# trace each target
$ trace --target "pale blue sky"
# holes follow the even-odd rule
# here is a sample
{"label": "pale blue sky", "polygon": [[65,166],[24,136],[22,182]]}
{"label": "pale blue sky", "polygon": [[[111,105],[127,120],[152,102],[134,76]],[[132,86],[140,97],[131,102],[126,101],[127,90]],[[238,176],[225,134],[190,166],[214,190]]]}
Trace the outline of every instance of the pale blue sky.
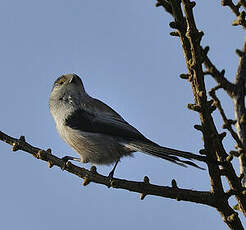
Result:
{"label": "pale blue sky", "polygon": [[[60,75],[66,73],[75,73],[80,75],[89,94],[102,100],[112,107],[145,135],[160,144],[197,153],[202,147],[201,134],[193,129],[193,125],[199,123],[198,115],[186,109],[186,105],[193,102],[190,85],[177,77],[186,70],[179,39],[169,36],[170,29],[168,25],[172,18],[161,8],[155,8],[155,1],[147,0],[104,1],[78,0],[39,0],[0,0],[0,48],[1,82],[0,86],[1,110],[0,129],[15,137],[25,135],[28,142],[41,148],[51,148],[56,156],[76,155],[60,138],[56,132],[54,123],[48,109],[48,98],[54,80]],[[144,201],[139,200],[139,194],[119,190],[109,189],[104,186],[92,184],[84,188],[80,179],[56,168],[48,169],[47,164],[37,160],[22,152],[11,152],[8,145],[0,142],[0,148],[2,163],[0,169],[1,188],[0,193],[0,229],[7,229],[72,229],[153,229],[227,229],[216,210],[204,206],[155,197],[147,196]],[[220,1],[208,0],[204,1],[199,0],[195,9],[198,28],[206,32],[202,44],[211,46],[209,55],[219,68],[226,68],[226,75],[233,80],[238,60],[234,49],[242,47],[244,32],[241,28],[230,26],[234,17],[230,10],[220,6]],[[164,161],[137,152],[134,158],[123,158],[116,171],[116,177],[140,181],[145,175],[149,176],[151,182],[161,185],[170,185],[172,178],[176,179],[179,187],[203,190],[209,190],[209,180],[206,172],[191,168],[185,169]],[[98,167],[98,171],[104,174],[108,174],[110,167]],[[226,101],[226,110],[232,114],[230,101]],[[232,148],[233,144],[228,137],[226,141],[228,149]],[[213,80],[208,80],[209,85],[213,86]]]}

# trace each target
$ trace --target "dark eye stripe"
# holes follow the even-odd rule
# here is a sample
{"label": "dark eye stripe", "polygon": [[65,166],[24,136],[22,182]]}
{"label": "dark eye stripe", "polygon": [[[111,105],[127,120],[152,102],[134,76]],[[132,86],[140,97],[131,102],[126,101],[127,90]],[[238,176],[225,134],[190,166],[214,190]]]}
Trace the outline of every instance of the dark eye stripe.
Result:
{"label": "dark eye stripe", "polygon": [[61,80],[57,83],[61,85],[66,81],[62,80]]}
{"label": "dark eye stripe", "polygon": [[64,84],[66,80],[64,79],[59,79],[54,83],[57,85],[63,85]]}
{"label": "dark eye stripe", "polygon": [[64,83],[66,79],[65,80],[63,74],[62,76],[58,78],[55,82],[55,84],[63,84]]}

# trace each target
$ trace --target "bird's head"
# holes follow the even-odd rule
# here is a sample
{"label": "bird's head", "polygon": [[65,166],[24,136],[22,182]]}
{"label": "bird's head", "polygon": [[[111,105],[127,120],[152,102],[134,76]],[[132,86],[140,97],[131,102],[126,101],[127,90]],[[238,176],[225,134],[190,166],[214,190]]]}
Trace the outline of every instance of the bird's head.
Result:
{"label": "bird's head", "polygon": [[84,95],[86,94],[82,81],[78,75],[74,74],[67,74],[60,76],[54,83],[51,93],[51,98],[55,98],[58,99],[64,96],[65,95],[69,96],[70,95]]}
{"label": "bird's head", "polygon": [[66,74],[61,76],[54,82],[54,84],[52,90],[53,91],[65,91],[69,90],[76,91],[85,91],[84,88],[82,81],[78,75],[74,74]]}

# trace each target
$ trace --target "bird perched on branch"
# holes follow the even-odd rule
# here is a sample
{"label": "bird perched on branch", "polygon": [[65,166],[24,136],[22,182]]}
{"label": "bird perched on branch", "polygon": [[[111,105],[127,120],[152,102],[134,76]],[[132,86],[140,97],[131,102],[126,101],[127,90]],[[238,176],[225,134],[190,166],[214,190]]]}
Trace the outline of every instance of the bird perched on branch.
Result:
{"label": "bird perched on branch", "polygon": [[[64,157],[64,160],[75,160],[87,163],[107,165],[114,163],[116,164],[110,174],[112,177],[116,166],[122,156],[130,156],[134,152],[142,152],[171,162],[184,167],[188,165],[203,169],[190,160],[194,160],[204,161],[204,157],[188,152],[173,149],[161,146],[148,139],[135,128],[128,123],[116,112],[111,108],[102,102],[88,95],[84,88],[82,81],[76,74],[67,74],[59,77],[55,82],[52,89],[49,101],[49,108],[56,124],[57,131],[66,143],[74,149],[80,156],[79,158],[68,156]],[[181,159],[184,158],[189,160]]]}

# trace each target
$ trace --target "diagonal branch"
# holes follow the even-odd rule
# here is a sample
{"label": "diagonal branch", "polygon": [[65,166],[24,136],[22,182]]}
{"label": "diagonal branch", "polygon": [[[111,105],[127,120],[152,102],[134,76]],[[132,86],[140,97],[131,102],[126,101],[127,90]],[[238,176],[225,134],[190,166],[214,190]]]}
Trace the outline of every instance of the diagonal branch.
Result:
{"label": "diagonal branch", "polygon": [[[67,171],[72,174],[84,179],[83,185],[87,185],[91,182],[104,185],[108,187],[112,187],[118,189],[123,189],[141,194],[140,198],[143,199],[147,195],[151,195],[168,198],[175,199],[179,201],[187,201],[207,205],[212,207],[216,207],[218,202],[214,195],[208,191],[197,191],[185,189],[178,188],[175,181],[173,181],[173,187],[164,186],[160,186],[149,183],[148,177],[145,177],[143,182],[130,181],[116,178],[111,179],[96,172],[96,168],[92,166],[90,171],[75,165],[68,161],[64,166],[64,161],[56,156],[51,154],[51,151],[45,151],[39,148],[33,146],[26,142],[24,136],[18,139],[11,137],[0,131],[0,140],[12,145],[12,151],[22,150],[32,155],[36,158],[48,162],[50,168],[54,165],[59,167]],[[228,196],[224,193],[225,198]]]}
{"label": "diagonal branch", "polygon": [[[203,135],[205,151],[204,152],[211,161],[206,164],[208,164],[211,186],[211,190],[218,198],[224,191],[221,179],[221,170],[218,165],[211,163],[216,159],[216,155],[220,161],[225,161],[228,155],[225,150],[215,125],[211,114],[213,110],[207,99],[207,94],[204,79],[204,75],[202,67],[205,58],[204,55],[204,51],[201,47],[200,42],[204,33],[197,29],[193,13],[193,8],[196,3],[189,0],[182,0],[185,17],[184,16],[179,1],[168,0],[172,7],[172,14],[175,20],[174,22],[170,23],[170,26],[178,31],[178,35],[180,38],[183,49],[189,76],[188,79],[191,82],[195,103],[194,107],[199,108],[195,111],[199,112],[201,123],[201,128]],[[240,182],[231,163],[227,162],[222,168],[225,172],[231,189],[240,192],[236,197],[240,205],[241,210],[246,216],[246,201],[241,193],[242,189]],[[227,200],[223,200],[217,209],[225,222],[231,229],[243,229],[241,222],[234,211],[230,206]],[[232,222],[230,216],[234,216],[233,220]]]}
{"label": "diagonal branch", "polygon": [[[246,118],[245,101],[245,97],[246,69],[246,40],[245,38],[244,46],[242,51],[238,51],[238,53],[240,57],[239,65],[236,76],[235,81],[236,88],[237,90],[235,95],[233,98],[234,105],[235,117],[237,121],[236,126],[237,132],[240,139],[244,148],[245,148],[246,144]],[[246,186],[246,155],[245,151],[243,151],[239,158],[240,172],[240,173],[242,177],[242,183],[245,188]]]}
{"label": "diagonal branch", "polygon": [[[219,85],[213,88],[209,91],[210,96],[213,98],[215,106],[217,107],[219,111],[224,123],[222,127],[228,130],[235,141],[236,141],[237,145],[240,149],[244,149],[244,147],[238,135],[234,130],[232,126],[236,121],[228,119],[226,115],[219,99],[216,94],[216,89],[217,91],[220,87],[221,89],[221,85]],[[238,155],[237,153],[236,155]]]}
{"label": "diagonal branch", "polygon": [[[207,101],[205,84],[203,75],[202,66],[202,62],[204,61],[202,49],[200,45],[200,42],[203,34],[199,31],[196,27],[195,21],[193,13],[193,7],[195,6],[195,2],[191,2],[190,0],[182,0],[184,11],[186,16],[187,28],[187,32],[186,36],[188,37],[190,43],[192,56],[192,60],[186,64],[189,70],[192,74],[195,87],[193,90],[193,92],[197,105],[203,108],[200,113],[200,117],[204,130],[203,134],[204,138],[205,149],[211,154],[207,155],[214,158],[213,153],[216,152],[216,154],[219,158],[219,160],[224,161],[227,155],[215,125],[213,119],[211,115],[211,111],[207,105]],[[240,195],[236,195],[236,197],[240,207],[240,209],[246,217],[246,201],[244,195],[241,193],[243,189],[232,165],[229,161],[225,166],[221,167],[227,172],[226,177],[231,189],[235,190],[240,191]],[[213,166],[208,164],[210,177],[212,181],[217,181],[216,185],[211,184],[213,188],[215,193],[220,193],[223,188],[221,181],[218,174],[217,168]],[[222,216],[227,216],[230,208],[228,203],[225,203],[222,212],[220,212]]]}
{"label": "diagonal branch", "polygon": [[232,83],[224,76],[225,72],[224,70],[220,71],[219,71],[206,54],[203,55],[205,55],[204,60],[204,65],[207,71],[206,73],[211,75],[221,87],[222,88],[225,90],[230,97],[234,97],[233,96],[235,93],[235,85]]}
{"label": "diagonal branch", "polygon": [[237,17],[233,22],[232,25],[235,26],[242,25],[243,28],[246,29],[246,22],[245,18],[246,14],[245,11],[241,11],[240,13],[240,9],[241,5],[245,8],[245,0],[239,0],[238,3],[239,4],[234,4],[232,0],[222,0],[221,3],[222,6],[228,6]]}
{"label": "diagonal branch", "polygon": [[156,7],[162,6],[168,13],[172,15],[172,10],[171,5],[167,2],[169,1],[163,0],[157,0]]}

